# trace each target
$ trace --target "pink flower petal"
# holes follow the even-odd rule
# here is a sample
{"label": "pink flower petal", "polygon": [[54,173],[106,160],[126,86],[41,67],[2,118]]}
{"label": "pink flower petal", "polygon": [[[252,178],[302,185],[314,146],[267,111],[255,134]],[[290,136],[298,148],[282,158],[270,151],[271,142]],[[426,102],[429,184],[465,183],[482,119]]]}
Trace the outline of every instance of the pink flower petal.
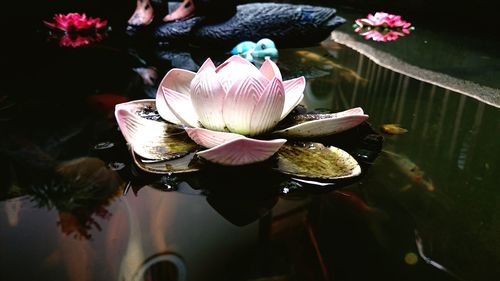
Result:
{"label": "pink flower petal", "polygon": [[164,96],[167,105],[170,110],[175,116],[182,124],[193,127],[199,127],[198,118],[191,101],[189,94],[185,94],[174,91],[165,87],[160,86]]}
{"label": "pink flower petal", "polygon": [[303,93],[306,85],[305,78],[302,76],[297,78],[288,80],[283,82],[285,93],[285,101],[282,114],[280,119],[284,118],[301,102],[304,96]]}
{"label": "pink flower petal", "polygon": [[250,123],[255,106],[259,100],[265,88],[259,79],[251,75],[244,75],[241,81],[235,82],[229,90],[224,101],[223,110],[223,117],[227,128],[232,132],[243,134],[250,134]]}
{"label": "pink flower petal", "polygon": [[159,85],[159,92],[163,86],[164,87],[180,93],[186,94],[190,93],[191,82],[197,73],[182,69],[174,68],[167,72],[167,73],[162,80]]}
{"label": "pink flower petal", "polygon": [[275,77],[279,79],[280,80],[282,80],[282,76],[278,67],[271,59],[267,58],[266,58],[259,70],[263,75],[265,77],[270,81],[271,80]]}
{"label": "pink flower petal", "polygon": [[328,118],[310,121],[305,122],[282,130],[273,132],[281,136],[296,137],[301,137],[305,138],[327,136],[347,130],[357,126],[366,120],[370,116],[363,114],[362,108],[356,108],[333,114]]}
{"label": "pink flower petal", "polygon": [[216,69],[217,77],[223,86],[225,91],[228,92],[231,87],[235,84],[239,83],[248,77],[252,77],[258,80],[265,86],[269,80],[265,77],[262,74],[254,65],[239,56],[233,56],[222,64]]}
{"label": "pink flower petal", "polygon": [[245,138],[242,135],[233,133],[225,132],[214,131],[206,129],[200,128],[184,128],[190,138],[199,145],[203,146],[207,148],[211,148],[222,144],[235,139],[240,138]]}
{"label": "pink flower petal", "polygon": [[142,109],[146,104],[154,105],[154,100],[148,100],[137,100],[116,105],[115,110],[115,116],[121,132],[127,142],[137,154],[143,157],[151,159],[156,159],[154,154],[150,148],[158,144],[158,142],[164,139],[167,131],[168,123],[156,121],[143,118],[134,113],[140,109]]}
{"label": "pink flower petal", "polygon": [[215,68],[211,60],[207,59],[194,78],[191,83],[191,100],[200,122],[204,127],[215,130],[223,131],[225,128],[225,123],[223,117],[223,105],[226,94],[221,84],[216,76]]}
{"label": "pink flower petal", "polygon": [[218,73],[219,72],[224,68],[231,63],[236,63],[248,66],[256,69],[256,67],[251,63],[238,55],[233,55],[216,68],[216,72]]}
{"label": "pink flower petal", "polygon": [[157,92],[155,102],[156,100],[156,107],[159,114],[163,119],[169,122],[180,125],[184,125],[183,124],[170,109],[167,104],[162,90],[159,88]]}
{"label": "pink flower petal", "polygon": [[283,111],[285,96],[285,90],[282,81],[278,77],[274,77],[265,89],[263,94],[257,103],[252,114],[250,125],[250,129],[253,135],[257,135],[271,130],[280,120],[281,114]]}
{"label": "pink flower petal", "polygon": [[250,164],[260,162],[266,160],[278,151],[286,141],[285,139],[278,139],[266,141],[247,138],[239,138],[207,150],[198,152],[198,155],[212,162],[223,165],[233,166]]}

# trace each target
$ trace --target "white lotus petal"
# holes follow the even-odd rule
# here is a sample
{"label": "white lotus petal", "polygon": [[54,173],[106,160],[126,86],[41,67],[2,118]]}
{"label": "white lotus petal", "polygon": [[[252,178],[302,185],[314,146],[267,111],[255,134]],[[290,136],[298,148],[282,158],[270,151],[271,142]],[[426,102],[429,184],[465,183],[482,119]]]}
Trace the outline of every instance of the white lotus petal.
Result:
{"label": "white lotus petal", "polygon": [[278,77],[274,77],[265,89],[263,94],[256,105],[253,112],[250,123],[250,130],[252,135],[257,135],[270,130],[280,121],[280,117],[283,110],[285,95],[283,83]]}
{"label": "white lotus petal", "polygon": [[362,114],[355,114],[351,115],[345,115],[340,117],[336,116],[329,118],[322,119],[318,120],[308,121],[285,129],[273,132],[282,136],[295,137],[317,137],[329,135],[341,132],[347,130],[356,126],[366,120],[370,116]]}
{"label": "white lotus petal", "polygon": [[271,80],[275,77],[279,79],[280,80],[282,80],[282,76],[278,67],[271,59],[267,58],[266,58],[264,62],[261,66],[259,70],[263,75],[265,77],[269,80]]}
{"label": "white lotus petal", "polygon": [[198,118],[191,101],[189,94],[184,94],[161,86],[166,103],[168,107],[175,116],[185,125],[193,127],[199,127]]}
{"label": "white lotus petal", "polygon": [[240,138],[225,143],[223,144],[204,151],[198,152],[198,155],[212,162],[224,165],[229,165],[233,166],[240,165],[244,165],[259,162],[266,160],[279,150],[279,148],[287,141],[284,139],[278,139],[266,141],[247,138]]}
{"label": "white lotus petal", "polygon": [[197,74],[198,74],[204,70],[209,69],[214,70],[214,72],[216,68],[213,62],[210,58],[207,58],[200,68],[198,69]]}
{"label": "white lotus petal", "polygon": [[137,154],[143,157],[151,159],[157,159],[161,156],[161,152],[157,151],[156,147],[160,147],[166,137],[168,130],[168,123],[145,119],[139,116],[134,111],[139,110],[148,104],[154,105],[154,100],[138,100],[116,105],[115,116],[121,132],[127,142]]}
{"label": "white lotus petal", "polygon": [[223,116],[223,107],[224,99],[226,94],[221,84],[216,77],[215,67],[210,59],[207,59],[200,69],[191,83],[191,100],[200,122],[204,127],[215,130],[223,131],[225,127]]}
{"label": "white lotus petal", "polygon": [[297,78],[284,81],[283,82],[284,87],[285,91],[285,101],[283,111],[281,115],[281,119],[285,118],[302,100],[304,96],[303,91],[304,93],[305,85],[306,85],[305,78],[302,76]]}
{"label": "white lotus petal", "polygon": [[209,130],[201,128],[185,128],[188,135],[191,139],[199,145],[203,146],[207,148],[211,148],[222,144],[235,139],[240,138],[246,138],[239,134],[232,133],[226,132],[221,132]]}
{"label": "white lotus petal", "polygon": [[255,66],[246,60],[238,56],[232,56],[217,68],[216,71],[218,80],[220,81],[225,91],[228,92],[233,85],[237,83],[241,83],[245,78],[252,77],[259,80],[262,85],[266,86],[269,80],[265,77],[262,74]]}
{"label": "white lotus petal", "polygon": [[167,121],[176,124],[181,125],[183,124],[175,115],[170,109],[167,104],[164,97],[163,92],[160,88],[157,92],[155,102],[156,100],[156,107],[159,114],[163,119]]}
{"label": "white lotus petal", "polygon": [[364,113],[363,109],[360,107],[355,107],[357,108],[352,108],[344,111],[335,113],[336,117],[341,117],[351,115],[363,115]]}
{"label": "white lotus petal", "polygon": [[174,68],[167,72],[167,73],[159,84],[158,91],[161,91],[162,87],[163,87],[185,94],[189,94],[192,79],[195,77],[196,73],[182,69]]}
{"label": "white lotus petal", "polygon": [[253,111],[259,99],[265,88],[265,86],[256,78],[252,76],[244,76],[243,80],[234,83],[227,93],[223,107],[223,117],[227,128],[232,132],[240,133],[245,135],[250,133],[250,123]]}
{"label": "white lotus petal", "polygon": [[255,69],[257,68],[251,63],[247,60],[238,55],[234,55],[230,57],[216,68],[216,72],[218,73],[229,64],[232,63],[237,63],[245,65]]}

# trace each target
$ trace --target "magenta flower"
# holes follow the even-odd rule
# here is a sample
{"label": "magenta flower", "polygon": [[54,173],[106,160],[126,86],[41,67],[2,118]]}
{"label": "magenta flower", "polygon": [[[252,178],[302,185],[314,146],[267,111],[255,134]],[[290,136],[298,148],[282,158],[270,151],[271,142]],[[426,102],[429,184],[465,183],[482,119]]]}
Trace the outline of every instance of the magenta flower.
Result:
{"label": "magenta flower", "polygon": [[401,19],[401,16],[397,15],[390,14],[383,12],[378,12],[374,15],[370,14],[365,18],[357,19],[355,20],[354,31],[358,33],[368,40],[370,39],[376,41],[382,42],[393,41],[410,33],[413,28],[410,23]]}
{"label": "magenta flower", "polygon": [[55,29],[58,29],[64,32],[76,32],[84,30],[99,30],[107,25],[107,20],[102,20],[98,18],[87,17],[85,13],[81,14],[77,13],[69,13],[65,15],[63,14],[56,14],[53,18],[53,22],[43,22],[48,26]]}
{"label": "magenta flower", "polygon": [[354,22],[360,27],[378,27],[393,28],[397,28],[408,29],[412,24],[401,19],[401,16],[397,15],[390,14],[383,12],[378,12],[374,15],[370,14],[366,18],[358,19]]}

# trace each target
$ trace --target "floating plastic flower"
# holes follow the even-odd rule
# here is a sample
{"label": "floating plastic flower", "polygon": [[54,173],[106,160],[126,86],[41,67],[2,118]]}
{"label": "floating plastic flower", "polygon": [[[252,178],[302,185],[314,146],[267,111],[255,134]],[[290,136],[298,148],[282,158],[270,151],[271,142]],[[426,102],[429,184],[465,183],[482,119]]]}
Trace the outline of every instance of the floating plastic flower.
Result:
{"label": "floating plastic flower", "polygon": [[102,20],[98,18],[87,17],[86,14],[72,13],[67,14],[56,14],[53,18],[53,22],[44,22],[47,26],[56,31],[56,32],[49,31],[49,38],[58,40],[59,46],[66,47],[72,47],[74,48],[83,46],[100,41],[106,37],[106,32],[107,20]]}
{"label": "floating plastic flower", "polygon": [[402,20],[401,17],[402,16],[390,14],[383,12],[378,12],[374,15],[370,14],[365,18],[356,19],[354,27],[356,32],[365,37],[365,39],[371,39],[375,41],[379,41],[384,42],[389,41],[393,41],[410,33],[410,31],[414,29],[409,22]]}
{"label": "floating plastic flower", "polygon": [[410,27],[412,24],[401,19],[401,16],[397,15],[390,14],[383,12],[378,12],[374,15],[370,14],[365,18],[355,20],[356,24],[361,27],[367,26],[376,27],[401,28],[406,29]]}
{"label": "floating plastic flower", "polygon": [[70,34],[64,34],[63,36],[59,37],[59,46],[64,47],[71,47],[75,48],[87,45],[92,43],[101,41],[105,38],[105,34],[95,33],[93,34],[88,35]]}
{"label": "floating plastic flower", "polygon": [[[197,155],[211,162],[224,165],[244,165],[263,161],[271,157],[284,145],[288,138],[301,137],[319,137],[343,131],[358,125],[368,118],[359,107],[335,114],[323,114],[316,116],[306,116],[289,126],[285,126],[281,121],[302,101],[306,78],[300,77],[284,81],[276,64],[268,58],[259,69],[245,59],[234,55],[216,68],[210,59],[206,60],[197,73],[181,69],[173,69],[168,72],[160,83],[155,102],[155,106],[159,114],[167,123],[147,119],[148,114],[141,113],[146,104],[152,102],[147,100],[130,102],[117,105],[115,114],[122,133],[134,152],[147,159],[163,159],[172,158],[172,153],[163,153],[168,150],[173,151],[177,146],[169,139],[174,139],[175,135],[167,124],[181,125],[189,137],[197,144],[208,149],[197,151]],[[279,122],[282,129],[275,130]]]}
{"label": "floating plastic flower", "polygon": [[43,22],[48,26],[52,28],[60,30],[64,32],[70,32],[86,30],[98,30],[104,28],[107,24],[107,20],[102,20],[98,18],[87,17],[85,13],[81,14],[77,13],[69,13],[65,15],[63,14],[56,14],[53,18],[53,22]]}

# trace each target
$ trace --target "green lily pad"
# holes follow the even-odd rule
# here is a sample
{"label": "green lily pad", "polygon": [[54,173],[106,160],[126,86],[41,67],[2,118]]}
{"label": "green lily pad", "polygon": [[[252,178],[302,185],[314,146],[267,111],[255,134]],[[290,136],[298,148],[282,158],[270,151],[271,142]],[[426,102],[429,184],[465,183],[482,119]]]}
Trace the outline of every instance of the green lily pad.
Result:
{"label": "green lily pad", "polygon": [[361,172],[361,168],[356,160],[349,154],[343,150],[332,146],[327,147],[320,143],[310,142],[301,142],[299,143],[288,144],[283,145],[276,155],[277,165],[275,169],[283,173],[292,175],[297,177],[328,180],[347,178],[358,176]]}

